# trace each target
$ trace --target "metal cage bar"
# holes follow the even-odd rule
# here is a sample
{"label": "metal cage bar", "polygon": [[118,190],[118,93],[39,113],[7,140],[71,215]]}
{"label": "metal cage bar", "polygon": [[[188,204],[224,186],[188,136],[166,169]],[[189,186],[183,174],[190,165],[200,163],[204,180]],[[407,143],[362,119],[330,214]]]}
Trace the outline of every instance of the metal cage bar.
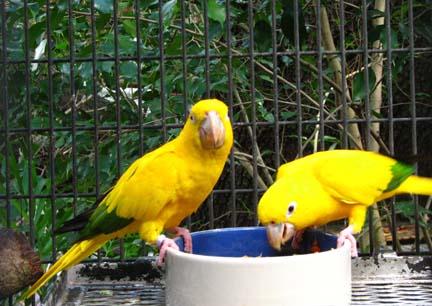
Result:
{"label": "metal cage bar", "polygon": [[[340,0],[339,5],[340,9],[339,12],[341,20],[339,28],[340,32],[340,44],[339,44],[341,60],[341,76],[342,80],[346,80],[346,55],[347,51],[345,45],[345,12],[344,1]],[[348,129],[348,125],[347,116],[348,112],[347,97],[345,93],[347,92],[347,82],[342,82],[341,90],[343,94],[341,96],[342,109],[341,110],[341,116],[345,119],[343,123],[342,144],[342,148],[349,148]]]}
{"label": "metal cage bar", "polygon": [[51,4],[49,0],[46,0],[46,14],[47,18],[46,22],[47,44],[47,58],[48,62],[47,64],[48,74],[47,72],[48,80],[48,97],[49,119],[49,150],[48,154],[49,158],[49,167],[50,189],[51,224],[52,235],[52,261],[56,260],[57,256],[57,250],[56,241],[54,237],[54,233],[56,229],[57,223],[56,215],[54,212],[56,211],[55,196],[56,184],[55,179],[56,175],[55,170],[55,158],[54,154],[55,148],[54,115],[53,79],[52,70],[53,65],[52,58],[52,42],[51,37],[52,33],[51,24],[52,26],[51,17],[52,12],[51,9]]}
{"label": "metal cage bar", "polygon": [[[388,146],[390,154],[394,154],[394,133],[393,110],[393,102],[392,75],[391,71],[392,53],[392,49],[387,46],[386,51],[387,62],[384,68],[384,74],[386,78],[386,83],[388,94],[387,98],[388,108],[388,134],[389,144]],[[393,198],[391,201],[391,218],[392,222],[391,233],[392,237],[396,242],[398,238],[397,235],[396,225],[397,223],[396,219],[395,202]],[[391,29],[390,18],[385,18],[386,36],[387,41],[390,46],[391,44]],[[390,2],[386,2],[386,6],[385,8],[386,12],[390,12]],[[396,244],[393,244],[393,250],[397,250]]]}
{"label": "metal cage bar", "polygon": [[[279,99],[279,93],[278,95],[279,90],[277,74],[275,72],[273,75],[273,89],[275,94],[273,99],[274,101],[273,105],[274,109],[274,152],[276,152],[274,158],[275,168],[278,168],[280,165],[280,156],[279,154],[280,150],[279,139],[280,137],[279,132],[280,128],[279,121],[279,105],[278,107]],[[271,9],[272,39],[272,59],[273,69],[277,69],[278,65],[278,56],[277,51],[278,47],[277,44],[277,24],[276,1],[274,0],[271,3]]]}
{"label": "metal cage bar", "polygon": [[[165,65],[166,59],[164,43],[164,34],[165,28],[164,30],[163,9],[163,1],[159,0],[158,4],[159,20],[159,56],[158,58],[160,66],[160,84],[161,106],[161,119],[163,123],[166,118],[166,103],[167,95],[166,97],[165,78]],[[167,130],[166,126],[162,123],[162,138],[163,142],[167,142]]]}
{"label": "metal cage bar", "polygon": [[[248,10],[249,48],[248,53],[249,51],[250,78],[250,91],[251,113],[251,133],[252,161],[253,165],[252,196],[252,200],[254,204],[254,211],[256,212],[258,200],[258,184],[257,179],[258,171],[257,162],[258,158],[257,145],[257,133],[256,126],[257,119],[256,114],[257,110],[255,88],[255,55],[254,51],[255,47],[254,28],[253,18],[254,14],[254,4],[252,0],[249,0],[247,4],[248,4]],[[256,214],[255,215],[255,221],[257,224],[258,220]]]}
{"label": "metal cage bar", "polygon": [[[1,95],[3,112],[2,116],[4,121],[2,128],[4,128],[3,134],[1,140],[4,146],[2,150],[5,156],[4,175],[5,180],[4,185],[5,196],[4,201],[0,202],[1,209],[6,211],[6,224],[2,224],[2,227],[5,226],[9,229],[12,225],[11,218],[11,213],[10,186],[9,180],[10,176],[10,163],[9,158],[10,154],[9,145],[9,129],[8,118],[9,109],[7,101],[8,101],[8,84],[7,79],[8,75],[6,61],[7,63],[7,46],[6,42],[8,38],[6,32],[6,4],[3,0],[0,5],[1,23],[1,34],[2,42],[1,58],[2,66],[0,71],[1,87],[0,91]],[[13,306],[13,300],[11,296],[7,301],[9,306]]]}
{"label": "metal cage bar", "polygon": [[[316,132],[318,133],[318,137],[315,137],[314,151],[320,151],[325,150],[324,135],[325,131],[324,129],[325,127],[323,119],[324,117],[324,105],[325,101],[323,79],[323,55],[322,50],[320,47],[317,51],[317,57],[318,81],[318,86],[319,112],[317,116],[318,124],[316,127]],[[316,0],[317,11],[316,15],[317,19],[317,24],[321,24],[321,12],[320,14],[321,0]],[[322,46],[322,35],[321,31],[317,31],[316,40],[317,46]],[[315,142],[318,141],[319,145]]]}
{"label": "metal cage bar", "polygon": [[[392,53],[405,53],[411,51],[415,53],[429,53],[432,51],[432,47],[415,47],[411,48],[405,47],[407,48],[393,48]],[[288,50],[284,51],[279,51],[275,53],[279,56],[292,56],[297,54],[304,55],[316,55],[317,51],[307,50]],[[24,64],[26,60],[22,59],[5,59],[5,64]],[[364,54],[364,49],[349,49],[345,51],[347,55]],[[67,57],[65,58],[53,58],[52,63],[69,63],[71,58]],[[160,60],[160,56],[152,55],[143,55],[140,57],[144,60]],[[273,53],[271,52],[256,52],[253,54],[257,57],[271,57]],[[86,62],[93,62],[93,57],[82,57],[75,59],[77,63]],[[112,61],[113,57],[103,56],[95,56],[96,60],[101,62],[108,61]],[[202,59],[207,56],[199,54],[188,54],[187,59]],[[222,58],[226,58],[227,55],[223,54],[209,54],[207,58],[213,59]],[[136,60],[136,56],[126,56],[122,55],[118,57],[120,61],[132,60]],[[341,51],[332,51],[322,50],[322,55],[339,55]],[[368,48],[368,54],[385,53],[385,50],[379,49],[374,49]],[[165,60],[182,59],[182,55],[165,55]],[[246,58],[249,56],[244,53],[233,53],[232,58]],[[39,63],[41,64],[48,63],[47,59],[31,59],[31,63]]]}
{"label": "metal cage bar", "polygon": [[27,167],[28,175],[28,200],[29,222],[29,230],[30,240],[33,245],[35,241],[34,232],[34,213],[33,190],[33,176],[32,169],[33,163],[32,148],[32,144],[31,109],[31,98],[29,89],[30,87],[30,55],[28,25],[28,13],[27,11],[28,1],[24,1],[24,10],[25,8],[24,21],[25,27],[26,29],[24,33],[25,37],[25,62],[26,60],[25,68],[26,72],[25,73],[26,95],[25,94],[27,113],[26,120],[27,128],[27,132],[28,160],[28,169]]}
{"label": "metal cage bar", "polygon": [[[231,46],[232,35],[231,30],[231,0],[226,0],[225,6],[226,14],[226,27],[227,49],[227,63],[226,67],[228,84],[227,101],[229,108],[229,112],[231,119],[234,113],[233,108],[233,54]],[[230,167],[230,186],[231,190],[230,194],[231,210],[232,213],[231,218],[231,226],[237,226],[237,213],[236,190],[236,179],[235,175],[236,169],[234,154],[234,152],[231,152],[229,157]]]}
{"label": "metal cage bar", "polygon": [[[77,117],[76,94],[76,90],[75,83],[72,81],[70,82],[71,104],[71,126],[72,148],[72,179],[73,207],[74,215],[78,214],[77,213],[77,192],[78,194],[77,185],[78,181],[77,172],[77,134],[76,125]],[[75,44],[74,35],[73,10],[73,5],[71,0],[68,0],[68,28],[69,34],[68,38],[69,44],[70,68],[70,81],[75,79]]]}
{"label": "metal cage bar", "polygon": [[[408,2],[408,15],[409,33],[410,31],[409,40],[409,65],[410,69],[409,78],[410,89],[411,111],[412,120],[411,125],[411,133],[412,145],[412,154],[418,154],[417,131],[416,108],[416,101],[415,78],[415,61],[413,49],[414,47],[414,27],[413,6],[413,2],[412,0]],[[420,240],[419,242],[420,232],[419,217],[418,196],[413,194],[415,209],[415,252],[418,253],[420,252]]]}
{"label": "metal cage bar", "polygon": [[92,128],[94,135],[94,143],[95,165],[95,195],[98,199],[100,195],[99,160],[99,135],[100,131],[99,114],[97,100],[97,66],[98,58],[97,60],[96,37],[96,22],[95,5],[94,0],[91,0],[90,5],[90,21],[91,25],[92,59],[92,85],[93,107],[93,115],[94,125]]}
{"label": "metal cage bar", "polygon": [[138,132],[139,150],[139,154],[141,157],[144,153],[143,138],[144,140],[143,125],[143,103],[142,94],[143,96],[142,87],[142,75],[141,71],[142,63],[141,41],[140,17],[140,6],[139,0],[134,0],[135,29],[137,38],[136,41],[137,59],[136,57],[137,67],[137,88],[138,110],[138,124],[139,128]]}
{"label": "metal cage bar", "polygon": [[[301,50],[300,45],[299,29],[299,25],[298,14],[295,14],[294,21],[294,45],[295,51],[294,49],[295,59],[295,71],[296,99],[297,119],[296,117],[297,131],[297,140],[298,156],[301,157],[303,156],[303,148],[302,144],[303,130],[303,126],[304,122],[303,119],[302,108],[301,95],[299,90],[301,86],[301,82],[300,77],[301,69],[300,58],[302,54],[300,50]],[[299,12],[299,5],[298,1],[294,1],[294,12]],[[317,6],[318,14],[320,8]]]}

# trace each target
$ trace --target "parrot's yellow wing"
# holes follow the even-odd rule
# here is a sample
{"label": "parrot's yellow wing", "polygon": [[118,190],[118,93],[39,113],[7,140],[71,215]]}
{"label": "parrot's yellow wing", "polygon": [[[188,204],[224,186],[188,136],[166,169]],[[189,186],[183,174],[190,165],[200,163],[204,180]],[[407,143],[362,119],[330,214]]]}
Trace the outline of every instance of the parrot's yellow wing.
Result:
{"label": "parrot's yellow wing", "polygon": [[371,205],[377,201],[383,194],[391,191],[398,187],[403,181],[413,173],[415,167],[395,161],[391,158],[372,152],[359,151],[353,150],[340,150],[336,151],[328,151],[323,154],[315,154],[319,159],[315,168],[315,174],[318,180],[327,191],[336,198],[346,203],[361,203],[367,205]]}
{"label": "parrot's yellow wing", "polygon": [[[122,176],[113,188],[109,190],[99,204],[92,212],[84,227],[80,229],[79,241],[92,238],[100,234],[110,234],[123,228],[134,220],[156,220],[161,211],[165,209],[167,205],[176,199],[176,189],[180,187],[178,183],[178,174],[180,163],[175,167],[173,165],[177,157],[173,151],[162,150],[157,150],[146,155],[134,162]],[[161,178],[161,173],[163,173],[163,180],[157,178]],[[63,229],[57,232],[64,232]]]}
{"label": "parrot's yellow wing", "polygon": [[182,184],[179,180],[179,173],[185,165],[173,151],[168,150],[156,151],[135,162],[122,177],[116,185],[115,189],[102,201],[102,205],[107,205],[108,212],[115,210],[117,215],[124,218],[132,218],[136,219],[147,220],[156,218],[164,207],[174,200],[178,191]]}

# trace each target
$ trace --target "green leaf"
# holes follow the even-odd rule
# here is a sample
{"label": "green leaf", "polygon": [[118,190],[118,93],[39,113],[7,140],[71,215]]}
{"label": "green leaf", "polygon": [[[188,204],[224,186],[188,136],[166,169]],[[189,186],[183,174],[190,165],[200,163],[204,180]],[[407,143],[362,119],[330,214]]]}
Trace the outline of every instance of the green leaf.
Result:
{"label": "green leaf", "polygon": [[275,122],[275,118],[273,114],[269,112],[267,113],[263,116],[263,117],[266,122],[273,123]]}
{"label": "green leaf", "polygon": [[218,4],[216,0],[208,0],[208,17],[213,20],[218,22],[223,26],[225,22],[226,18],[226,15],[225,6]]}
{"label": "green leaf", "polygon": [[105,61],[101,63],[97,63],[100,64],[100,69],[105,72],[108,73],[112,73],[113,70],[112,70],[114,66],[114,62],[112,61]]}
{"label": "green leaf", "polygon": [[209,25],[209,32],[208,30],[209,41],[216,40],[217,40],[220,35],[223,34],[224,27],[219,23],[212,20],[210,20]]}
{"label": "green leaf", "polygon": [[385,17],[385,12],[381,11],[382,10],[370,9],[372,10],[368,10],[367,15],[369,20],[377,18]]}
{"label": "green leaf", "polygon": [[120,72],[121,74],[125,79],[132,80],[136,79],[137,69],[137,63],[134,61],[128,61],[126,62],[122,62],[120,65]]}
{"label": "green leaf", "polygon": [[[414,202],[410,201],[397,201],[399,202],[395,202],[395,210],[396,214],[399,214],[408,219],[410,223],[415,223],[415,219],[417,214],[422,215],[429,215],[431,214],[431,210],[426,208],[422,206],[421,205],[417,206],[417,211],[416,211]],[[424,220],[423,218],[419,218],[419,225],[425,228],[429,228],[432,226],[426,222],[422,221]]]}
{"label": "green leaf", "polygon": [[301,46],[305,43],[308,36],[308,33],[306,28],[306,24],[301,4],[299,2],[298,9],[298,14],[295,14],[294,9],[294,1],[298,0],[283,0],[283,12],[281,18],[281,28],[284,35],[288,38],[289,42],[293,45],[295,44],[295,35],[294,26],[297,18],[298,22],[299,36],[298,35],[300,46]]}
{"label": "green leaf", "polygon": [[395,212],[401,214],[405,217],[410,218],[414,216],[415,215],[414,204],[412,201],[399,201],[395,202]]}
{"label": "green leaf", "polygon": [[[399,47],[398,35],[397,34],[393,29],[390,29],[390,48],[394,49]],[[387,35],[385,31],[382,31],[381,34],[380,39],[383,43],[383,48],[385,49],[389,48],[388,47]]]}
{"label": "green leaf", "polygon": [[32,25],[29,30],[29,36],[30,46],[31,48],[35,48],[38,40],[41,36],[46,30],[46,22],[44,21],[40,22],[39,22]]}
{"label": "green leaf", "polygon": [[293,61],[294,60],[290,57],[285,55],[281,57],[281,61],[283,62],[285,66],[289,66]]}
{"label": "green leaf", "polygon": [[398,31],[400,35],[401,35],[403,39],[408,39],[410,34],[410,30],[408,25],[403,22],[399,22],[398,25]]}
{"label": "green leaf", "polygon": [[[382,43],[384,49],[386,49],[388,44],[387,39],[387,30],[385,26],[386,25],[378,25],[370,31],[369,31],[368,35],[368,39],[370,43],[372,43],[378,40]],[[397,48],[399,45],[398,37],[396,32],[392,29],[390,29],[390,37],[391,41],[390,44],[391,48]]]}
{"label": "green leaf", "polygon": [[295,112],[288,111],[284,111],[280,113],[281,118],[284,120],[288,120],[293,118],[297,116],[297,113]]}
{"label": "green leaf", "polygon": [[84,62],[80,64],[78,68],[78,72],[81,77],[85,79],[91,77],[93,72],[91,63],[89,62]]}
{"label": "green leaf", "polygon": [[125,31],[133,37],[136,37],[136,25],[135,21],[129,20],[123,20],[123,24]]}
{"label": "green leaf", "polygon": [[[112,17],[111,14],[100,14],[96,20],[95,25],[96,23],[97,34],[98,36],[102,36],[106,34],[105,33],[111,26]],[[113,35],[113,33],[109,33],[112,35]]]}
{"label": "green leaf", "polygon": [[27,7],[30,11],[33,17],[38,16],[36,15],[40,12],[40,8],[39,4],[35,3],[29,3],[27,6]]}
{"label": "green leaf", "polygon": [[112,34],[111,33],[107,35],[106,34],[105,41],[101,44],[100,49],[100,50],[103,54],[113,56],[114,54],[114,38]]}
{"label": "green leaf", "polygon": [[[354,77],[353,84],[353,99],[352,97],[353,102],[359,102],[363,100],[366,96],[365,83],[365,71],[359,73]],[[368,92],[370,93],[372,91],[375,84],[376,78],[374,71],[370,68],[368,69],[369,77],[369,82],[368,86],[369,90]]]}
{"label": "green leaf", "polygon": [[62,27],[62,21],[66,19],[64,19],[65,14],[64,11],[60,11],[57,7],[54,7],[51,11],[51,17],[50,21],[52,29],[54,30]]}
{"label": "green leaf", "polygon": [[100,13],[105,14],[112,14],[113,12],[113,1],[116,1],[114,0],[95,0],[94,3],[95,9],[99,11]]}
{"label": "green leaf", "polygon": [[257,101],[257,109],[265,121],[270,123],[274,123],[275,119],[274,115],[266,109],[262,102],[263,101]]}
{"label": "green leaf", "polygon": [[68,41],[64,40],[62,41],[58,41],[60,42],[56,43],[55,48],[59,50],[63,51],[68,49],[69,45]]}
{"label": "green leaf", "polygon": [[273,78],[268,75],[260,75],[260,77],[261,79],[270,83],[273,83]]}
{"label": "green leaf", "polygon": [[256,21],[254,28],[254,32],[255,48],[259,51],[267,51],[272,48],[271,47],[272,42],[272,38],[270,34],[272,29],[268,22],[265,20],[261,19],[261,20]]}
{"label": "green leaf", "polygon": [[59,10],[63,11],[67,10],[68,6],[68,4],[67,0],[59,0],[57,6]]}
{"label": "green leaf", "polygon": [[182,47],[182,39],[181,35],[176,35],[170,42],[167,46],[165,50],[166,54],[169,55],[178,55],[179,51]]}
{"label": "green leaf", "polygon": [[123,35],[119,35],[119,39],[118,37],[119,43],[119,53],[122,55],[133,55],[136,50],[136,42],[132,40],[130,36]]}
{"label": "green leaf", "polygon": [[373,110],[371,110],[371,113],[374,117],[379,118],[385,118],[385,116],[381,113],[377,111]]}
{"label": "green leaf", "polygon": [[170,0],[163,5],[162,9],[162,13],[164,20],[165,27],[167,25],[171,22],[172,16],[176,13],[177,9],[177,0]]}

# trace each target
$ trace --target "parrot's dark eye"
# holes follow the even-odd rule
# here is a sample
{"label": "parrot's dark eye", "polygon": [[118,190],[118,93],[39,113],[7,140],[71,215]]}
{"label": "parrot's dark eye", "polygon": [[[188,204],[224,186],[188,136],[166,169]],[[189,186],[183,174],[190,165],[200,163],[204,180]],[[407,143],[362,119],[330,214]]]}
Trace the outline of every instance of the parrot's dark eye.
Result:
{"label": "parrot's dark eye", "polygon": [[196,122],[196,118],[195,118],[194,114],[191,113],[189,119],[190,117],[190,119],[194,124]]}
{"label": "parrot's dark eye", "polygon": [[293,202],[290,202],[287,209],[286,216],[289,217],[294,213],[297,203],[295,201],[291,201]]}

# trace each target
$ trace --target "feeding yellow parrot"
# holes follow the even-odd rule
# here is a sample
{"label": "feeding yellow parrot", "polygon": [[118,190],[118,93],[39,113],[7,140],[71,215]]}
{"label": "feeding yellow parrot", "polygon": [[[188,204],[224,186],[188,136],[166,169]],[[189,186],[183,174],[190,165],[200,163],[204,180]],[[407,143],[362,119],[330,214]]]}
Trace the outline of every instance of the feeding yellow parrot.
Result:
{"label": "feeding yellow parrot", "polygon": [[143,240],[150,243],[157,243],[160,248],[158,263],[161,264],[168,247],[178,248],[174,241],[164,236],[162,232],[166,230],[184,238],[186,251],[192,252],[192,241],[188,230],[177,227],[181,221],[196,210],[211,192],[221,174],[233,143],[233,133],[227,106],[217,99],[207,99],[196,103],[191,109],[189,117],[178,137],[135,161],[120,178],[117,182],[91,210],[83,213],[65,224],[60,232],[79,230],[79,239],[26,293],[26,298],[32,296],[39,288],[60,271],[68,269],[88,257],[110,239],[121,237],[131,233],[138,233]]}
{"label": "feeding yellow parrot", "polygon": [[403,193],[410,193],[426,195],[432,195],[432,179],[413,175],[414,166],[408,165],[377,153],[358,150],[335,150],[319,152],[282,165],[278,170],[276,181],[264,194],[258,203],[258,216],[261,223],[266,226],[266,230],[269,242],[275,249],[280,249],[281,245],[293,237],[296,231],[300,232],[309,227],[320,226],[332,221],[348,218],[349,226],[340,232],[337,243],[338,248],[348,239],[352,245],[351,253],[354,257],[358,255],[355,239],[353,235],[360,232],[364,224],[367,208],[376,202]]}

